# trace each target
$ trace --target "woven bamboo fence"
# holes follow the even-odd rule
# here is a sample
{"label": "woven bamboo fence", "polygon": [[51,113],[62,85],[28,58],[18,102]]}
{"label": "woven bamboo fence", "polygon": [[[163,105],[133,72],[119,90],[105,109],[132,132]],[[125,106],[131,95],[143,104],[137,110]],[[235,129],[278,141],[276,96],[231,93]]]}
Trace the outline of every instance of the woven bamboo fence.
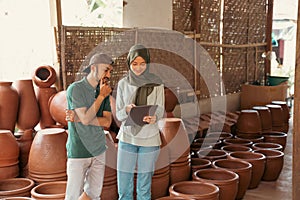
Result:
{"label": "woven bamboo fence", "polygon": [[[65,90],[72,82],[82,77],[81,71],[88,63],[90,57],[96,52],[104,52],[112,56],[116,60],[111,82],[113,87],[117,84],[118,80],[124,76],[127,72],[126,56],[130,47],[134,44],[141,43],[150,48],[151,60],[154,72],[163,78],[167,86],[179,88],[183,91],[193,90],[199,99],[239,92],[242,84],[247,83],[262,83],[265,77],[265,61],[262,55],[266,50],[267,0],[248,1],[226,0],[173,0],[173,31],[117,28],[99,27],[78,27],[62,26],[61,31],[61,40],[60,46],[62,83]],[[213,62],[218,71],[206,68],[207,62]],[[178,74],[183,77],[187,84],[178,81]],[[161,72],[162,66],[168,66],[170,71]],[[209,60],[201,55],[207,53]],[[166,74],[173,70],[177,73]],[[191,40],[196,44],[191,46]]]}

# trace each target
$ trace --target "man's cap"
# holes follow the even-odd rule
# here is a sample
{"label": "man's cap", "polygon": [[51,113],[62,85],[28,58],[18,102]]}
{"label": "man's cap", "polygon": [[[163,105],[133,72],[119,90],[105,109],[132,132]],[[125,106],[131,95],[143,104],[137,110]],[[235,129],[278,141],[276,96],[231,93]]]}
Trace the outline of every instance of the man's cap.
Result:
{"label": "man's cap", "polygon": [[90,69],[91,65],[96,64],[107,64],[112,65],[114,62],[111,57],[106,54],[100,53],[93,55],[90,60],[89,63],[89,64],[85,69],[84,67],[83,72],[88,73],[90,73]]}

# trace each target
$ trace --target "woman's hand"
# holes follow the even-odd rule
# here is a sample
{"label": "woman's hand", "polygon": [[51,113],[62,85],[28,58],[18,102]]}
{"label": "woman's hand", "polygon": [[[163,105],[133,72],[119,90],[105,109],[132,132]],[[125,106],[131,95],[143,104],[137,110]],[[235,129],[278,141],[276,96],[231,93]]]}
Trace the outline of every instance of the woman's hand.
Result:
{"label": "woman's hand", "polygon": [[126,109],[126,113],[128,114],[131,110],[131,109],[137,105],[134,104],[131,104],[127,105],[125,109]]}
{"label": "woman's hand", "polygon": [[143,118],[143,122],[150,124],[152,124],[156,123],[157,118],[155,114],[154,116],[146,116]]}

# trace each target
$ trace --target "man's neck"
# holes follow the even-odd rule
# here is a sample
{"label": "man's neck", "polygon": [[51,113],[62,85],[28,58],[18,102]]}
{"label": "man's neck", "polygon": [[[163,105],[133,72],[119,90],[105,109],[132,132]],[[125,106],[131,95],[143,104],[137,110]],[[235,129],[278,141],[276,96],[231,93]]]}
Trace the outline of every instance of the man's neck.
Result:
{"label": "man's neck", "polygon": [[94,76],[93,78],[91,74],[88,74],[86,78],[87,78],[88,83],[94,88],[96,88],[98,83],[95,79]]}

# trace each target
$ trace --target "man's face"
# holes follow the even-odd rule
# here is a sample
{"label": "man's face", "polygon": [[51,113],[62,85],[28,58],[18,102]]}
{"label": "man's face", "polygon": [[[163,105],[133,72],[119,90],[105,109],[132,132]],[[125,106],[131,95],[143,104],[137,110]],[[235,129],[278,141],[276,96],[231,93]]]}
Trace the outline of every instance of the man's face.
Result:
{"label": "man's face", "polygon": [[101,83],[108,83],[108,82],[111,77],[111,75],[113,68],[111,65],[107,64],[96,64],[95,77],[98,82],[101,80],[104,81]]}

